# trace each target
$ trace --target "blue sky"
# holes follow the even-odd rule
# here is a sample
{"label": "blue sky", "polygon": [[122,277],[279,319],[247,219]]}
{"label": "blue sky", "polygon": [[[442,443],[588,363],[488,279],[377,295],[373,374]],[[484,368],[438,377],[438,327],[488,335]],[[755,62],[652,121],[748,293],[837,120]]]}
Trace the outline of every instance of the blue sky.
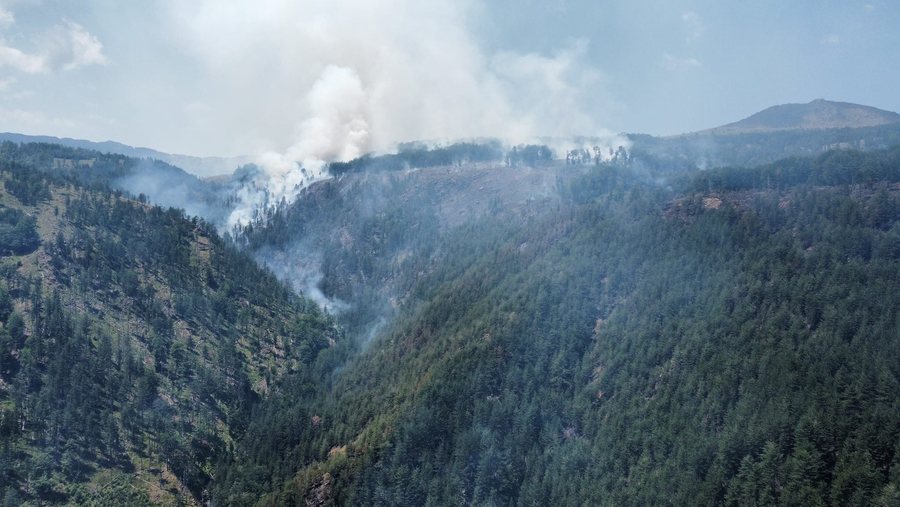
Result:
{"label": "blue sky", "polygon": [[393,142],[415,139],[446,139],[492,135],[518,141],[541,135],[599,134],[613,132],[680,133],[734,121],[773,104],[829,98],[900,111],[900,3],[886,0],[849,1],[673,1],[459,0],[454,2],[399,0],[216,1],[0,0],[0,130],[117,141],[174,152],[205,155],[257,154],[272,149],[292,157],[345,158],[363,151],[389,149]]}
{"label": "blue sky", "polygon": [[623,107],[615,125],[623,130],[656,133],[672,133],[693,130],[735,120],[774,104],[825,98],[863,103],[893,110],[900,110],[900,96],[895,85],[900,75],[900,3],[887,1],[690,1],[590,2],[525,0],[525,8],[513,8],[522,2],[500,0],[494,7],[511,15],[497,22],[493,43],[544,52],[566,33],[591,41],[588,60],[608,75],[607,91]]}

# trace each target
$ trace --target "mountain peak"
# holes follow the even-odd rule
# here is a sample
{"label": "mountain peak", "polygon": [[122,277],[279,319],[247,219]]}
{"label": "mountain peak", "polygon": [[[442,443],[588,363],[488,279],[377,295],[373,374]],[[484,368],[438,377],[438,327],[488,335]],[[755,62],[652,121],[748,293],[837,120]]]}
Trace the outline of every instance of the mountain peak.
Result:
{"label": "mountain peak", "polygon": [[700,133],[724,135],[791,130],[871,127],[895,123],[900,123],[900,114],[868,106],[844,102],[830,101],[821,97],[804,104],[784,104],[770,107],[739,121],[703,131]]}

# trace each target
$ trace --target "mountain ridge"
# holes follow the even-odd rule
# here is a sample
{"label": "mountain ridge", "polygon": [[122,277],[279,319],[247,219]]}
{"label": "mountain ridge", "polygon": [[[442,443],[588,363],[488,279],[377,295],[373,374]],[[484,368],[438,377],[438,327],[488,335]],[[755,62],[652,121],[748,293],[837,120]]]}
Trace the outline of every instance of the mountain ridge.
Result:
{"label": "mountain ridge", "polygon": [[2,132],[0,136],[0,141],[11,141],[19,144],[28,143],[50,143],[72,148],[78,148],[113,154],[119,154],[135,158],[160,160],[182,168],[200,177],[213,177],[231,173],[237,168],[251,161],[249,157],[244,156],[230,157],[209,156],[203,157],[180,154],[173,154],[146,147],[138,147],[111,140],[103,141],[94,141],[45,135],[32,135],[9,132]]}
{"label": "mountain ridge", "polygon": [[692,133],[697,134],[728,135],[750,133],[761,133],[791,130],[807,130],[872,127],[900,123],[900,114],[870,106],[846,102],[832,101],[819,98],[807,103],[790,103],[771,106],[738,121]]}

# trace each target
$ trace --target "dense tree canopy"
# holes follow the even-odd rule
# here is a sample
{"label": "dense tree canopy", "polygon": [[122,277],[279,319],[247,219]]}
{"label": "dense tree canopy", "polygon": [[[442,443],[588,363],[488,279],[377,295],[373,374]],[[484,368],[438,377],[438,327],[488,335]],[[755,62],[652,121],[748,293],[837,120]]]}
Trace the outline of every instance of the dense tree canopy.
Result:
{"label": "dense tree canopy", "polygon": [[254,408],[281,376],[317,368],[332,369],[325,356],[341,356],[340,337],[331,320],[310,303],[296,296],[250,258],[225,243],[205,221],[127,198],[97,183],[87,187],[65,172],[42,171],[26,162],[0,161],[0,270],[0,499],[4,505],[105,502],[118,505],[149,502],[192,503],[205,499],[215,465],[226,456],[232,441],[244,433]]}
{"label": "dense tree canopy", "polygon": [[[530,166],[507,167],[506,153],[483,154],[468,144],[437,153],[411,146],[395,157],[348,164],[345,176],[313,186],[294,203],[283,203],[223,240],[210,223],[109,188],[134,161],[45,145],[0,147],[0,498],[5,504],[165,503],[363,505],[898,505],[900,495],[900,150],[833,152],[751,166],[683,172],[639,148],[606,164],[543,162],[543,147],[533,147]],[[251,259],[322,252],[308,287],[337,313],[334,318],[294,292]],[[522,201],[481,190],[505,176],[498,189],[521,184]],[[395,168],[441,166],[419,179]],[[466,164],[483,156],[493,161],[467,173]],[[286,269],[283,280],[307,280]]]}
{"label": "dense tree canopy", "polygon": [[385,335],[346,367],[334,387],[319,392],[307,381],[297,379],[264,404],[229,464],[219,471],[214,496],[221,503],[273,505],[310,501],[339,504],[441,505],[448,504],[537,505],[892,505],[897,502],[900,455],[900,346],[898,287],[900,283],[900,162],[894,151],[869,154],[839,152],[808,160],[789,160],[758,168],[723,169],[672,180],[668,188],[625,167],[603,167],[561,189],[566,204],[555,212],[509,226],[486,219],[439,239],[440,262],[414,288],[415,304],[394,321]]}

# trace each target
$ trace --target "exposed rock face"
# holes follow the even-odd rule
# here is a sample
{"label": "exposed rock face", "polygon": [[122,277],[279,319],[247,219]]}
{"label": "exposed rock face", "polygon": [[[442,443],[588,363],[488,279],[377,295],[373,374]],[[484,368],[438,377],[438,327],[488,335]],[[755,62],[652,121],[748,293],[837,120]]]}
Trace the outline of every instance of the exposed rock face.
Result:
{"label": "exposed rock face", "polygon": [[305,505],[308,507],[319,507],[327,505],[332,493],[332,478],[331,474],[326,472],[315,484],[311,490],[308,493],[305,499]]}

